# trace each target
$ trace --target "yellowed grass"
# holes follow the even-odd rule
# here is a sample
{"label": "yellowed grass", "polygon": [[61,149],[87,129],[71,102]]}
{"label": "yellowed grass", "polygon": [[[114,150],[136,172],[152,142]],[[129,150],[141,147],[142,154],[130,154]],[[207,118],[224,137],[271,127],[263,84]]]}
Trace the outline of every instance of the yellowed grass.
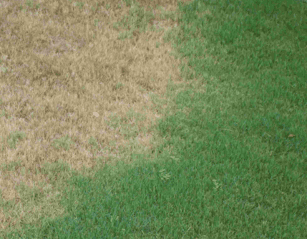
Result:
{"label": "yellowed grass", "polygon": [[[165,96],[167,84],[170,79],[176,83],[183,83],[179,68],[181,61],[170,54],[173,50],[170,43],[163,40],[168,35],[167,30],[176,29],[177,23],[176,15],[177,1],[138,1],[139,5],[128,6],[122,1],[108,0],[98,4],[96,0],[83,0],[84,6],[72,1],[42,0],[31,1],[23,0],[2,0],[0,10],[0,157],[1,163],[0,186],[3,203],[12,202],[0,207],[0,219],[1,231],[25,223],[35,223],[43,216],[55,217],[66,213],[57,203],[60,192],[59,188],[72,173],[69,169],[61,169],[62,162],[68,164],[70,168],[88,176],[94,175],[95,170],[107,163],[113,163],[117,160],[131,161],[129,154],[137,151],[150,153],[161,140],[151,128],[163,114],[169,102]],[[34,192],[38,195],[35,201],[32,196]],[[158,99],[163,100],[160,104]]]}

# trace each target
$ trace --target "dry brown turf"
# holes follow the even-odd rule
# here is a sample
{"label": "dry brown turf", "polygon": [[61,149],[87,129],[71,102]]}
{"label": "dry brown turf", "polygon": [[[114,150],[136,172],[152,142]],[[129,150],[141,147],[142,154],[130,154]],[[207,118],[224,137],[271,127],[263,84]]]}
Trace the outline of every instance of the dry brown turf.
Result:
{"label": "dry brown turf", "polygon": [[[157,119],[162,117],[166,108],[171,102],[167,100],[166,91],[169,79],[176,84],[185,84],[180,75],[179,67],[182,62],[171,55],[172,50],[171,42],[163,40],[169,36],[168,30],[173,29],[176,35],[178,26],[177,1],[138,1],[139,5],[126,6],[125,2],[113,0],[100,1],[94,0],[83,0],[84,6],[74,4],[74,1],[46,0],[2,0],[0,10],[0,161],[0,184],[2,203],[0,209],[0,230],[16,227],[21,223],[35,223],[41,216],[56,217],[65,213],[58,203],[61,188],[72,173],[69,168],[90,177],[100,168],[107,163],[111,164],[119,160],[131,163],[130,152],[151,152],[162,139],[152,129]],[[61,169],[62,163],[67,163],[70,167]],[[34,200],[33,194],[36,194],[38,199]]]}

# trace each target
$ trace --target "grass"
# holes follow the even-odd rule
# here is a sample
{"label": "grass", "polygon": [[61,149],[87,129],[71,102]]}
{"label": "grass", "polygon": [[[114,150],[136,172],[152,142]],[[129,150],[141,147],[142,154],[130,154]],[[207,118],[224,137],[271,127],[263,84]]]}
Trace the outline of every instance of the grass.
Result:
{"label": "grass", "polygon": [[86,0],[82,2],[62,1],[16,1],[1,1],[0,68],[1,130],[0,134],[1,184],[0,221],[2,238],[307,238],[307,153],[306,46],[307,39],[306,18],[307,4],[303,1],[287,0],[283,1],[233,0],[177,2],[173,1],[108,1]]}

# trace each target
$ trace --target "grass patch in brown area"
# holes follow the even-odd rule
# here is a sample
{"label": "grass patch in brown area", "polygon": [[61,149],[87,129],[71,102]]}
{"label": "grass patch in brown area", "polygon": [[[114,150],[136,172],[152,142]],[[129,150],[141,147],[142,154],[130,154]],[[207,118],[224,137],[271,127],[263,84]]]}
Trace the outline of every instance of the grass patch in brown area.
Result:
{"label": "grass patch in brown area", "polygon": [[179,70],[180,61],[172,54],[169,30],[177,28],[176,1],[140,1],[136,3],[110,0],[101,2],[93,0],[85,0],[81,2],[48,0],[34,1],[5,0],[1,2],[0,14],[1,18],[0,31],[0,113],[0,147],[1,170],[0,176],[1,202],[0,218],[1,230],[18,227],[21,223],[35,223],[43,216],[54,217],[66,213],[57,203],[62,187],[75,170],[89,177],[106,164],[114,164],[118,159],[130,163],[129,153],[138,151],[150,153],[162,139],[155,135],[153,127],[156,120],[163,116],[165,108],[172,102],[167,101],[166,92],[168,83],[182,83]]}

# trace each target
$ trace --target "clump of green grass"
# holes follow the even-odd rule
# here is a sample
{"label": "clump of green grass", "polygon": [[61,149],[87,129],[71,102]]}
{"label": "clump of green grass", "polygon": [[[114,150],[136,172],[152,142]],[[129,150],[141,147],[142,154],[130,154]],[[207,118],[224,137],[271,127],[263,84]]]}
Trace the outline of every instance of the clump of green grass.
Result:
{"label": "clump of green grass", "polygon": [[174,103],[169,105],[156,127],[162,140],[151,154],[131,152],[131,165],[117,160],[116,166],[107,165],[90,178],[79,174],[72,175],[62,192],[61,203],[66,209],[66,215],[58,219],[42,218],[39,226],[24,225],[22,230],[10,233],[9,238],[114,238],[118,237],[145,238],[303,238],[307,237],[306,148],[307,139],[306,112],[306,54],[306,16],[307,7],[305,3],[296,1],[276,2],[223,0],[219,1],[196,1],[186,4],[179,4],[180,12],[179,27],[169,39],[178,53],[177,57],[185,57],[186,64],[182,64],[181,72],[187,83],[180,86],[169,83],[167,90],[168,100]]}

